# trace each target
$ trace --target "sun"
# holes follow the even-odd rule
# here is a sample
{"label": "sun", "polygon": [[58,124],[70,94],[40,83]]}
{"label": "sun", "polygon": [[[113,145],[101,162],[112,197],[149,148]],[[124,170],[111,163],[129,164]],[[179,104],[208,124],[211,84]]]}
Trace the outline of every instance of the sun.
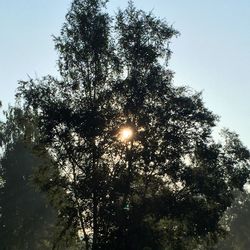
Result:
{"label": "sun", "polygon": [[124,127],[123,129],[122,127],[119,133],[119,137],[122,141],[126,141],[130,140],[133,136],[134,132],[133,132],[132,128],[128,127]]}

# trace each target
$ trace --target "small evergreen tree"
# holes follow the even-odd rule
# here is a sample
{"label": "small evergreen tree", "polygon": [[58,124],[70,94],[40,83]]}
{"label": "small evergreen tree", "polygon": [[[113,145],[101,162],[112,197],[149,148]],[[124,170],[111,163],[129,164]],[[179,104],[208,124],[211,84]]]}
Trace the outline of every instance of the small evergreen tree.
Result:
{"label": "small evergreen tree", "polygon": [[0,240],[1,244],[0,248],[4,250],[21,249],[27,250],[34,249],[51,249],[52,245],[51,231],[55,222],[56,213],[47,203],[45,194],[39,192],[32,180],[33,175],[38,166],[44,162],[44,159],[36,156],[32,153],[33,142],[31,138],[34,133],[30,131],[29,123],[25,122],[23,111],[17,108],[12,108],[6,113],[7,117],[7,121],[1,124],[2,142],[3,155],[1,159],[0,171],[0,175],[3,182],[0,189]]}

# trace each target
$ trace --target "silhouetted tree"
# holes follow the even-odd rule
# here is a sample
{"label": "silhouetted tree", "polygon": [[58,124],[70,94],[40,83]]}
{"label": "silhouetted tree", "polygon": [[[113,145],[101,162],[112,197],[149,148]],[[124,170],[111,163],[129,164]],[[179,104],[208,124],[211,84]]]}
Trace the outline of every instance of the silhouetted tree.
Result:
{"label": "silhouetted tree", "polygon": [[249,192],[241,193],[232,206],[228,211],[226,215],[226,224],[228,228],[228,233],[224,239],[220,240],[214,249],[223,250],[245,250],[249,249],[250,245],[249,231],[250,225],[249,214],[250,216],[250,196]]}
{"label": "silhouetted tree", "polygon": [[0,164],[0,175],[3,182],[0,189],[0,243],[1,241],[0,249],[5,250],[24,249],[51,249],[52,245],[51,232],[55,221],[55,213],[46,200],[45,194],[39,192],[32,181],[32,176],[35,169],[45,160],[32,154],[32,148],[33,142],[31,137],[35,132],[30,130],[29,123],[25,121],[23,111],[17,108],[12,108],[6,113],[7,117],[7,121],[1,124],[2,144],[3,155]]}
{"label": "silhouetted tree", "polygon": [[207,237],[213,241],[224,231],[219,221],[234,199],[233,193],[236,188],[241,190],[249,175],[249,152],[241,143],[236,134],[225,131],[225,144],[214,143],[211,132],[217,120],[216,116],[204,107],[200,93],[194,93],[186,87],[174,87],[172,83],[173,73],[166,67],[171,53],[168,46],[171,38],[179,33],[164,21],[135,8],[132,3],[123,11],[119,10],[114,19],[105,12],[106,1],[96,0],[75,0],[67,15],[60,36],[55,38],[56,49],[59,53],[59,64],[60,79],[49,76],[39,80],[20,81],[19,96],[23,97],[25,106],[39,115],[40,142],[47,150],[55,162],[55,167],[61,175],[56,182],[52,178],[46,191],[50,192],[59,185],[64,189],[68,196],[59,211],[66,224],[62,234],[72,227],[83,237],[87,250],[106,249],[196,249]]}
{"label": "silhouetted tree", "polygon": [[[41,250],[56,248],[62,250],[64,249],[71,250],[81,249],[77,245],[78,237],[60,237],[62,225],[62,219],[58,224],[56,219],[60,215],[49,204],[51,194],[41,192],[43,187],[42,185],[37,186],[43,179],[43,185],[49,184],[48,183],[52,177],[55,181],[59,173],[53,169],[53,162],[48,154],[42,147],[37,145],[38,131],[36,127],[36,116],[18,107],[11,107],[6,113],[6,122],[1,122],[1,142],[3,154],[1,159],[0,174],[2,182],[0,189],[0,223],[1,227],[0,234],[1,249],[5,250],[10,249],[28,249]],[[65,199],[66,195],[59,186],[54,189],[53,200],[56,209],[56,201]],[[46,184],[45,179],[49,181]],[[54,243],[56,239],[57,244]]]}

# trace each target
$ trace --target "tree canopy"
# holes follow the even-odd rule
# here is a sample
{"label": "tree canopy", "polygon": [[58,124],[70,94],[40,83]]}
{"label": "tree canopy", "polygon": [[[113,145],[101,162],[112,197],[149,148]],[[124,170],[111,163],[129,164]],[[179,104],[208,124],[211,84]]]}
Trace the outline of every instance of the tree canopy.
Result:
{"label": "tree canopy", "polygon": [[6,122],[1,123],[2,155],[0,162],[0,175],[2,182],[0,188],[0,235],[1,249],[6,250],[25,249],[23,250],[35,249],[40,250],[51,249],[52,245],[52,235],[48,232],[53,230],[56,216],[55,212],[46,200],[46,195],[38,190],[32,180],[34,174],[37,169],[46,159],[45,155],[41,157],[34,155],[32,148],[34,143],[31,138],[35,131],[31,128],[32,121],[27,122],[28,116],[21,109],[15,108],[10,108],[6,114]]}
{"label": "tree canopy", "polygon": [[250,200],[250,195],[248,189],[245,193],[240,193],[235,201],[225,215],[224,221],[228,228],[228,233],[225,237],[221,239],[214,249],[223,250],[247,250],[250,244],[249,237],[249,228],[250,222],[249,223]]}
{"label": "tree canopy", "polygon": [[[57,249],[74,250],[83,249],[78,245],[79,237],[67,234],[71,232],[68,228],[68,233],[61,236],[61,232],[64,226],[62,219],[58,220],[57,203],[61,203],[67,196],[59,186],[53,188],[53,192],[47,194],[43,188],[47,182],[47,185],[52,177],[55,182],[59,174],[57,170],[53,168],[53,161],[42,145],[37,145],[38,131],[36,125],[36,118],[33,114],[21,109],[19,106],[11,107],[5,113],[6,122],[0,122],[1,146],[2,153],[0,161],[0,241],[2,250],[13,250],[18,249],[28,250],[32,249],[36,250]],[[51,207],[52,203],[55,209]],[[39,185],[42,181],[43,185]],[[53,197],[53,202],[52,201],[51,194]]]}
{"label": "tree canopy", "polygon": [[[52,200],[56,205],[64,224],[62,235],[69,232],[81,237],[87,250],[106,249],[179,249],[195,249],[207,239],[214,242],[224,231],[220,221],[224,213],[233,202],[235,190],[242,190],[249,176],[249,151],[244,147],[235,133],[224,131],[224,143],[215,143],[211,133],[219,118],[205,107],[200,93],[193,92],[187,87],[174,87],[173,82],[173,72],[167,68],[171,52],[168,45],[172,37],[179,34],[175,29],[152,14],[136,9],[131,1],[125,10],[119,10],[115,17],[110,16],[105,8],[107,1],[95,0],[74,0],[62,28],[60,36],[54,38],[56,48],[59,54],[58,67],[61,77],[47,76],[41,79],[32,79],[20,82],[18,96],[22,99],[24,107],[38,116],[39,142],[54,160],[53,169],[59,173],[56,178],[40,178],[40,186],[49,193]],[[64,202],[58,202],[53,194],[58,185],[67,195]]]}

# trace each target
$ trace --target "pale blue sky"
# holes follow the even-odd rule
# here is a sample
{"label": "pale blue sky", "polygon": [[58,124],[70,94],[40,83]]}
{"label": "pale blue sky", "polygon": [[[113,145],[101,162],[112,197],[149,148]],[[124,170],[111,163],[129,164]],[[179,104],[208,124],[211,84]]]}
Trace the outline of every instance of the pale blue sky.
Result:
{"label": "pale blue sky", "polygon": [[[203,90],[203,96],[207,107],[212,110],[221,117],[220,127],[226,127],[237,132],[244,143],[250,147],[250,101],[249,97],[250,85],[249,69],[250,65],[250,0],[211,0],[207,1],[195,0],[135,0],[135,5],[146,10],[153,10],[156,15],[165,19],[181,32],[181,36],[173,40],[171,46],[173,53],[170,63],[170,68],[176,72],[175,79],[176,84],[185,84],[199,91]],[[14,104],[14,95],[18,80],[27,78],[27,74],[32,77],[50,74],[55,75],[57,57],[52,39],[52,34],[58,34],[66,13],[70,6],[71,0],[0,0],[0,99],[6,108],[8,103]],[[126,6],[127,1],[121,0],[110,0],[109,7],[111,14],[118,8]]]}

